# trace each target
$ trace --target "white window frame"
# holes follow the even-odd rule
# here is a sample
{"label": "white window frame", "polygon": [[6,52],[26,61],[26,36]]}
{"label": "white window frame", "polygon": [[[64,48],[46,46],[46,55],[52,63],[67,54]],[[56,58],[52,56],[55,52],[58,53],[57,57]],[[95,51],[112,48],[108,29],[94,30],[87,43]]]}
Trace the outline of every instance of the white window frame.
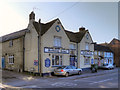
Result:
{"label": "white window frame", "polygon": [[54,37],[54,46],[57,47],[61,47],[61,37],[55,36]]}
{"label": "white window frame", "polygon": [[14,55],[10,55],[8,58],[8,63],[10,64],[14,64]]}
{"label": "white window frame", "polygon": [[90,49],[89,44],[87,41],[85,44],[85,49],[88,50]]}
{"label": "white window frame", "polygon": [[[58,66],[62,65],[63,56],[61,55],[52,55],[52,66]],[[55,64],[55,57],[58,56],[59,56],[59,64],[57,64],[59,65]],[[53,62],[54,60],[54,64]]]}

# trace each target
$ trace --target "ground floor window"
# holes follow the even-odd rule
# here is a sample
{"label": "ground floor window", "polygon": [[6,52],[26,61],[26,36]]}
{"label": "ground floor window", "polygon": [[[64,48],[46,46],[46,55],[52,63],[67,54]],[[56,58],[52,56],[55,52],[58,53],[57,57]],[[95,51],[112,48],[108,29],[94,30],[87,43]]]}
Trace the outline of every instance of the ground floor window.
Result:
{"label": "ground floor window", "polygon": [[62,65],[62,55],[52,55],[52,63],[53,67],[55,65]]}
{"label": "ground floor window", "polygon": [[90,57],[84,57],[84,65],[90,65]]}
{"label": "ground floor window", "polygon": [[108,59],[109,64],[112,64],[112,59]]}
{"label": "ground floor window", "polygon": [[97,64],[98,64],[98,59],[94,59],[94,63]]}
{"label": "ground floor window", "polygon": [[8,63],[10,64],[14,64],[14,55],[10,55],[8,58]]}

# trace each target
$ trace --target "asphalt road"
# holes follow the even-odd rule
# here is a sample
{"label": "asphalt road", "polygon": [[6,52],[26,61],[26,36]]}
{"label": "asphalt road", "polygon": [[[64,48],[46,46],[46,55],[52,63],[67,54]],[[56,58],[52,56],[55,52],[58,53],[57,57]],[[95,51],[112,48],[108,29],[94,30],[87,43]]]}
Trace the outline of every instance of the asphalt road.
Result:
{"label": "asphalt road", "polygon": [[4,85],[4,87],[13,88],[118,88],[118,73],[117,71],[115,72],[107,73],[98,75],[83,77],[82,77],[79,75],[75,75],[67,77],[56,77],[56,76],[49,78],[51,77],[37,78],[31,78],[33,77],[24,78],[24,80],[15,80],[12,82],[4,83],[3,87]]}

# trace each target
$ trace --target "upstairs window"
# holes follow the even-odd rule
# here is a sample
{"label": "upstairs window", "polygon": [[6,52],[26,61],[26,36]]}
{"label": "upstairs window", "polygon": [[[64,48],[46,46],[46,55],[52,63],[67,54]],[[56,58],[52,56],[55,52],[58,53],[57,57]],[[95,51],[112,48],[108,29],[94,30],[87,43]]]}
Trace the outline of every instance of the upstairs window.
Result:
{"label": "upstairs window", "polygon": [[61,47],[61,37],[59,37],[55,36],[54,39],[54,46],[57,47]]}
{"label": "upstairs window", "polygon": [[9,47],[12,47],[13,45],[13,40],[10,40],[9,43]]}
{"label": "upstairs window", "polygon": [[89,50],[89,43],[85,43],[85,49],[88,50]]}
{"label": "upstairs window", "polygon": [[75,44],[70,44],[69,47],[71,49],[75,49]]}

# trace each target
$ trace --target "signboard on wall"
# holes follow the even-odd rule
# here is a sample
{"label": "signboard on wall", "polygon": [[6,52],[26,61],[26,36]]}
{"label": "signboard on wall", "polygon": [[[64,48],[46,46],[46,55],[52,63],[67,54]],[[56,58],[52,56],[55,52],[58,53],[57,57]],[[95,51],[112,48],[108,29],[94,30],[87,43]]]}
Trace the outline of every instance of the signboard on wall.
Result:
{"label": "signboard on wall", "polygon": [[93,55],[93,51],[85,50],[81,50],[81,55],[88,56],[92,56]]}
{"label": "signboard on wall", "polygon": [[50,67],[50,59],[48,58],[46,59],[45,60],[45,67]]}
{"label": "signboard on wall", "polygon": [[65,54],[69,54],[69,49],[58,48],[48,47],[44,47],[44,52],[47,53],[60,53]]}
{"label": "signboard on wall", "polygon": [[34,65],[37,66],[38,66],[38,60],[34,60]]}

